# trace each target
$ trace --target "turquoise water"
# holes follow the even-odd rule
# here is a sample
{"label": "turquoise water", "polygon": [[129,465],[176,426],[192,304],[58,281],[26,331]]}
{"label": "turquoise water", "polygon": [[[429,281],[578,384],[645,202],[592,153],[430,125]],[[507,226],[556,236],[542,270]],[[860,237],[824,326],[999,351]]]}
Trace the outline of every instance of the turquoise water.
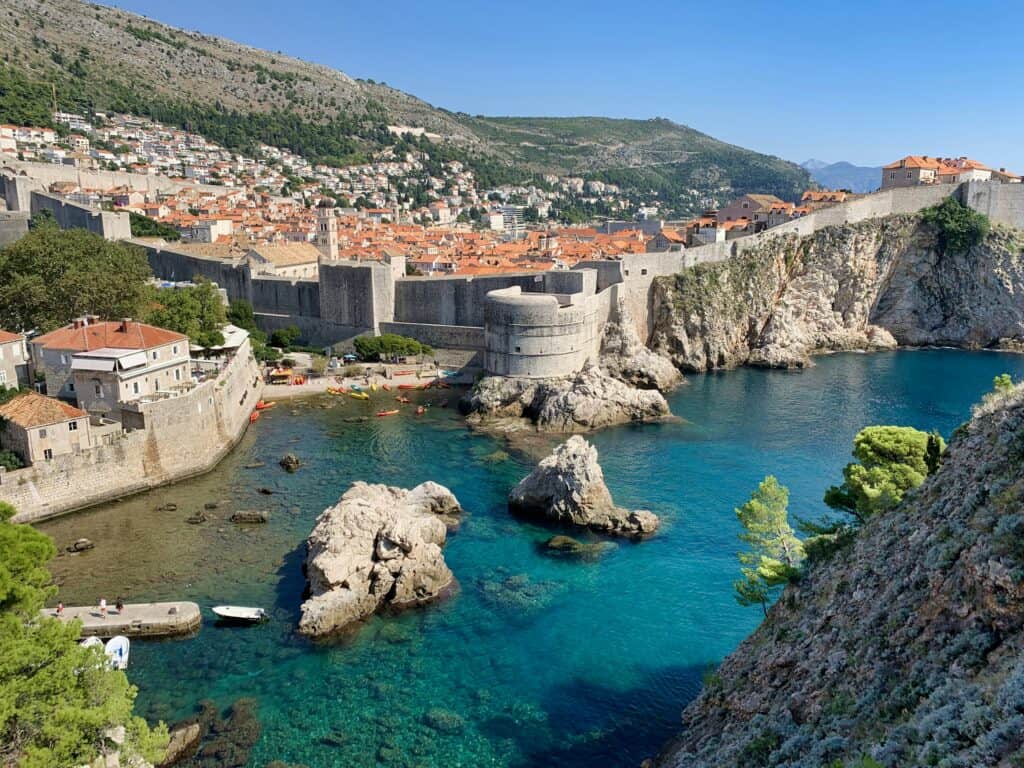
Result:
{"label": "turquoise water", "polygon": [[[148,718],[179,719],[206,697],[225,707],[241,696],[256,698],[262,733],[248,764],[259,767],[275,759],[311,766],[636,766],[674,733],[681,708],[698,692],[704,672],[734,648],[759,621],[759,610],[739,608],[732,597],[737,527],[733,510],[769,472],[791,489],[791,514],[820,515],[822,490],[838,477],[857,429],[873,423],[905,424],[949,434],[1002,371],[1024,376],[1024,356],[937,350],[823,357],[813,369],[797,373],[746,370],[696,377],[669,400],[681,422],[610,430],[594,435],[609,486],[618,504],[654,510],[663,519],[663,532],[645,543],[622,543],[594,563],[552,559],[539,549],[552,530],[510,519],[503,504],[508,488],[529,471],[530,459],[496,439],[466,431],[456,413],[434,407],[422,420],[407,416],[354,423],[344,421],[368,407],[355,402],[324,399],[275,409],[257,423],[243,444],[213,475],[44,526],[61,543],[83,534],[99,542],[95,551],[56,563],[65,601],[121,592],[130,598],[191,598],[207,606],[222,602],[267,606],[273,620],[256,628],[228,629],[208,621],[195,639],[134,644],[130,677],[140,688],[138,710]],[[465,522],[448,543],[445,558],[461,583],[457,596],[423,610],[371,620],[351,638],[329,644],[308,643],[293,633],[304,584],[300,568],[303,540],[317,515],[356,478],[410,487],[429,478],[452,488],[467,511]],[[199,527],[182,523],[192,508],[211,498],[231,501],[210,515],[223,518],[231,508],[268,508],[273,517],[267,526],[242,529],[214,519]],[[286,450],[298,453],[305,465],[292,476],[275,464]],[[180,505],[174,513],[153,511],[171,499]],[[277,491],[272,497],[257,494],[259,485]]]}

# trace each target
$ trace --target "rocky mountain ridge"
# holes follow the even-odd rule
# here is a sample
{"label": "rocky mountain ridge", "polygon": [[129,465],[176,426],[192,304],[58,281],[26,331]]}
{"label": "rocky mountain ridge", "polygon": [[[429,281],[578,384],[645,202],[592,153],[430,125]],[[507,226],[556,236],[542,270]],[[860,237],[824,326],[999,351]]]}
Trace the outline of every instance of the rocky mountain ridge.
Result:
{"label": "rocky mountain ridge", "polygon": [[652,762],[659,768],[750,765],[807,768],[862,766],[1016,766],[1024,761],[1024,428],[1024,387],[992,397],[955,433],[942,467],[898,506],[869,520],[850,544],[822,562],[812,564],[799,583],[789,585],[760,627],[707,678],[703,692],[683,712],[681,735]]}
{"label": "rocky mountain ridge", "polygon": [[1012,344],[1024,337],[1024,307],[1019,298],[1024,290],[1024,233],[996,225],[979,244],[960,254],[942,249],[936,228],[917,215],[898,215],[822,229],[805,237],[788,235],[772,238],[723,262],[699,265],[678,274],[654,280],[651,348],[672,360],[681,370],[694,372],[715,370],[747,364],[774,367],[801,367],[809,364],[811,354],[832,351],[891,348],[900,345],[947,345],[975,348]]}

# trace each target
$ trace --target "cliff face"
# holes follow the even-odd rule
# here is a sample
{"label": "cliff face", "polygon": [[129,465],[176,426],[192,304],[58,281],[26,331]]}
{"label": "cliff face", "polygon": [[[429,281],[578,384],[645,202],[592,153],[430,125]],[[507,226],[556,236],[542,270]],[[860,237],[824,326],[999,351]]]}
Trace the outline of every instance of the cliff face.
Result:
{"label": "cliff face", "polygon": [[661,768],[705,766],[848,766],[867,755],[884,766],[1017,766],[1024,759],[1024,392],[1019,388],[996,404],[983,407],[953,441],[942,468],[895,509],[868,522],[852,545],[811,568],[801,584],[788,587],[763,624],[711,676],[702,694],[683,712],[683,734],[654,762]]}
{"label": "cliff face", "polygon": [[981,243],[962,254],[942,253],[934,228],[915,215],[902,215],[823,229],[807,237],[781,236],[718,264],[703,265],[654,281],[652,347],[686,371],[705,371],[747,364],[794,368],[808,364],[810,354],[827,351],[888,348],[898,344],[984,347],[1024,337],[1024,239],[1019,232],[996,227]]}

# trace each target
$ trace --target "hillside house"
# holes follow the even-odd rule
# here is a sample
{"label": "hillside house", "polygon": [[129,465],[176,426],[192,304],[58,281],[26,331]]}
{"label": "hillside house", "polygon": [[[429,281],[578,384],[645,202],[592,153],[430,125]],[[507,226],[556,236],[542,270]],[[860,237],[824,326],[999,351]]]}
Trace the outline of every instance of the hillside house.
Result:
{"label": "hillside house", "polygon": [[746,219],[754,223],[756,232],[768,227],[768,220],[769,212],[772,207],[785,203],[780,198],[769,194],[748,194],[739,198],[717,212],[717,220],[721,223]]}
{"label": "hillside house", "polygon": [[0,448],[13,451],[28,465],[51,460],[62,455],[77,453],[90,446],[90,424],[88,416],[85,412],[64,402],[33,392],[26,392],[0,406]]}
{"label": "hillside house", "polygon": [[102,415],[114,413],[121,402],[129,402],[164,391],[174,390],[190,382],[188,338],[182,334],[127,319],[119,321],[101,321],[94,316],[85,316],[62,328],[32,339],[30,343],[31,369],[45,377],[47,393],[65,400],[73,400],[83,409]]}
{"label": "hillside house", "polygon": [[29,385],[28,354],[24,335],[0,330],[0,389],[11,389]]}
{"label": "hillside house", "polygon": [[1004,183],[1020,183],[1020,177],[1002,168],[995,170],[978,161],[965,157],[949,158],[910,155],[884,166],[882,174],[882,189],[923,185],[941,183],[956,184],[969,181],[982,181],[995,180]]}

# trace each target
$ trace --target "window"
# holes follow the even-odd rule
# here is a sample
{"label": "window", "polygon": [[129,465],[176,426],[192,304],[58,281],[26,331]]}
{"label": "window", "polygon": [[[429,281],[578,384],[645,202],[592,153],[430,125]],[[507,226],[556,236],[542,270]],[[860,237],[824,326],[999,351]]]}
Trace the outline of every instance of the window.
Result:
{"label": "window", "polygon": [[140,390],[139,383],[136,381],[132,383],[133,394],[139,394]]}
{"label": "window", "polygon": [[890,180],[894,180],[896,176],[895,172],[893,171],[894,172],[890,172]]}
{"label": "window", "polygon": [[47,429],[43,428],[39,430],[39,435],[40,439],[45,439],[47,436]]}
{"label": "window", "polygon": [[102,396],[102,386],[98,383],[94,383],[94,392],[96,396]]}
{"label": "window", "polygon": [[154,350],[151,355],[152,359],[153,360],[157,360],[159,356],[158,351]]}
{"label": "window", "polygon": [[66,354],[61,353],[63,354],[60,355],[61,364],[66,365],[68,364],[69,360],[69,356]]}
{"label": "window", "polygon": [[6,384],[7,378],[7,374],[5,370],[0,369],[0,385]]}
{"label": "window", "polygon": [[648,274],[648,270],[646,268],[642,268],[641,271],[641,276],[646,275]]}
{"label": "window", "polygon": [[71,431],[77,431],[78,429],[78,422],[76,421],[70,421],[68,427],[70,432]]}
{"label": "window", "polygon": [[175,380],[180,382],[181,380],[181,369],[176,369],[174,373],[175,373]]}
{"label": "window", "polygon": [[68,391],[70,392],[74,392],[75,390],[75,386],[73,382],[68,382]]}
{"label": "window", "polygon": [[515,348],[515,352],[519,353],[521,352],[521,348],[520,346],[516,346]]}
{"label": "window", "polygon": [[175,344],[172,348],[172,354],[177,355],[178,353],[179,347],[176,345]]}
{"label": "window", "polygon": [[47,448],[48,449],[44,449],[43,456],[44,454],[44,459],[48,461],[53,459],[53,453],[51,449]]}

